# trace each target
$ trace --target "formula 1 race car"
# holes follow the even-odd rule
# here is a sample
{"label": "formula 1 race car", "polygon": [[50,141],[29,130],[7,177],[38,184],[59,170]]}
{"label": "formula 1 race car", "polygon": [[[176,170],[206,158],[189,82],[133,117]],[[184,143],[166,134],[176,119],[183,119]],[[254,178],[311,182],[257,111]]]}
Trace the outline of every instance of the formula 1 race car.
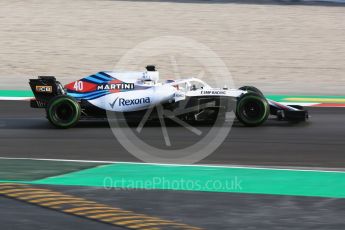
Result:
{"label": "formula 1 race car", "polygon": [[[185,121],[210,121],[225,117],[228,111],[234,111],[238,120],[246,126],[258,126],[265,122],[271,114],[280,120],[305,121],[308,117],[308,112],[299,106],[287,106],[265,98],[261,91],[251,86],[245,86],[238,89],[216,88],[211,87],[200,79],[192,78],[180,80],[168,80],[163,83],[159,83],[159,73],[154,66],[147,66],[146,71],[136,72],[100,72],[70,83],[64,86],[53,77],[49,76],[43,76],[30,80],[30,85],[35,97],[30,103],[32,108],[45,108],[48,120],[57,128],[69,128],[77,124],[79,120],[90,118],[105,119],[108,112],[119,113],[135,119],[142,118],[147,110],[161,105],[164,110],[169,112],[170,116],[174,116]],[[157,113],[151,113],[151,119],[157,119]]]}

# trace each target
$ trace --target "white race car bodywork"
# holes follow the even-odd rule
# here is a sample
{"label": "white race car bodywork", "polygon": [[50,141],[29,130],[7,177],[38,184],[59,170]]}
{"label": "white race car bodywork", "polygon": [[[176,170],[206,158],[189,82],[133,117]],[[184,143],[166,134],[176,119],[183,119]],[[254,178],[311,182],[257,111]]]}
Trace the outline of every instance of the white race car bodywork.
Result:
{"label": "white race car bodywork", "polygon": [[[237,97],[246,92],[242,90],[213,88],[206,83],[199,79],[194,78],[190,78],[167,83],[158,83],[159,76],[157,71],[154,72],[148,71],[146,72],[139,72],[119,73],[113,72],[108,74],[118,79],[127,83],[132,83],[136,86],[132,91],[120,92],[106,95],[89,101],[92,104],[97,107],[108,111],[121,112],[128,112],[144,110],[159,104],[176,102],[184,100],[188,97],[211,96]],[[201,87],[199,88],[192,89],[197,83]],[[134,89],[138,87],[138,90]]]}

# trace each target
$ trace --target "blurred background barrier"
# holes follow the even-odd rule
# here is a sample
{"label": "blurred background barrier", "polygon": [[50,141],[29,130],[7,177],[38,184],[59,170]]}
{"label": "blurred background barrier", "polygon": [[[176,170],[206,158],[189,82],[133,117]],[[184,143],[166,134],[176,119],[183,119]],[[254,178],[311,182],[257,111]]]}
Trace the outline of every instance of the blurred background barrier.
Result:
{"label": "blurred background barrier", "polygon": [[[28,90],[28,78],[38,75],[55,75],[61,81],[65,83],[102,70],[112,70],[116,64],[127,51],[143,41],[162,36],[180,36],[194,39],[211,48],[224,61],[231,72],[236,86],[255,85],[267,93],[291,94],[338,95],[344,94],[345,82],[345,49],[344,36],[345,7],[339,4],[327,5],[317,3],[295,4],[287,4],[281,1],[247,1],[243,2],[237,1],[166,1],[162,2],[142,1],[80,1],[58,0],[47,1],[41,0],[30,1],[22,0],[10,1],[0,0],[0,41],[0,90],[11,89]],[[163,80],[188,76],[194,76],[201,72],[199,63],[183,56],[183,51],[177,49],[175,54],[142,60],[140,53],[130,66],[123,66],[124,70],[138,70],[149,64],[156,64]]]}

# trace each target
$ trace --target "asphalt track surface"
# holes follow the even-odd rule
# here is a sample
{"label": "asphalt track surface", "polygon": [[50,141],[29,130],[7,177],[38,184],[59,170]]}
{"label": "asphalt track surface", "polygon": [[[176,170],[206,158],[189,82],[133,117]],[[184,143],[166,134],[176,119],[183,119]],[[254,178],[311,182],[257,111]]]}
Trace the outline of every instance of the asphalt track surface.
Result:
{"label": "asphalt track surface", "polygon": [[[287,122],[269,121],[261,127],[249,128],[235,124],[225,141],[215,152],[199,163],[206,164],[226,164],[276,166],[336,168],[345,168],[345,108],[310,108],[311,119],[307,123],[291,124]],[[51,126],[45,118],[44,111],[30,108],[27,101],[1,101],[0,106],[0,157],[13,157],[91,160],[126,161],[140,161],[127,152],[116,139],[111,131],[107,122],[81,122],[77,127],[67,130],[59,130]],[[172,140],[173,147],[179,148],[196,143],[192,133],[180,127],[169,127],[168,131]],[[163,147],[164,141],[160,127],[154,126],[144,128],[142,133],[149,143],[157,147]],[[200,127],[202,131],[207,131],[208,127]]]}
{"label": "asphalt track surface", "polygon": [[[84,187],[44,186],[54,190],[100,202],[117,207],[209,229],[344,229],[344,199],[267,195],[197,192],[145,190],[107,190],[100,188]],[[235,124],[225,142],[211,155],[202,161],[203,164],[220,164],[259,165],[280,167],[336,168],[343,171],[345,163],[345,108],[310,108],[311,119],[307,123],[293,124],[284,122],[270,121],[262,127],[248,128]],[[0,157],[42,158],[123,161],[138,161],[117,142],[106,122],[83,122],[71,130],[56,130],[45,120],[43,111],[30,109],[27,102],[19,101],[1,101],[0,106]],[[108,225],[52,211],[0,197],[0,204],[7,209],[0,209],[0,219],[3,229],[21,229],[25,230],[38,229],[120,229]],[[181,146],[192,143],[193,138],[188,139],[188,133],[180,131],[182,127],[171,127],[170,132],[178,134],[173,143]],[[144,127],[153,145],[157,145],[163,141],[160,127]]]}
{"label": "asphalt track surface", "polygon": [[[50,186],[47,188],[57,191],[61,191],[66,194],[73,195],[135,212],[176,221],[195,226],[213,230],[244,229],[330,229],[340,230],[345,228],[343,217],[345,213],[344,208],[345,203],[344,199],[333,199],[313,197],[280,196],[244,194],[222,193],[188,192],[184,191],[134,190],[112,190],[108,191],[102,188],[60,187]],[[121,229],[115,227],[52,211],[0,197],[0,203],[6,207],[6,212],[2,212],[0,218],[3,229],[27,230],[44,229],[54,230],[63,229],[83,229],[87,230],[100,229]]]}

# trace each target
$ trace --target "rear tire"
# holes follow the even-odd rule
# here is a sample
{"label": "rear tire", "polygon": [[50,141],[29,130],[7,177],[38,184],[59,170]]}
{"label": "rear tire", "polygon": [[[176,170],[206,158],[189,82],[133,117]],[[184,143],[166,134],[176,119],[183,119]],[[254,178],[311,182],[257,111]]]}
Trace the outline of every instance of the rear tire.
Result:
{"label": "rear tire", "polygon": [[47,117],[50,122],[56,127],[61,128],[68,128],[72,127],[77,124],[80,118],[81,114],[81,109],[79,104],[74,98],[64,95],[60,96],[58,96],[53,98],[49,103],[47,107]]}
{"label": "rear tire", "polygon": [[251,92],[246,94],[245,94],[238,99],[236,114],[237,119],[242,123],[247,126],[258,126],[265,122],[267,120],[270,113],[270,108],[268,103],[266,99],[261,95],[256,93]]}

